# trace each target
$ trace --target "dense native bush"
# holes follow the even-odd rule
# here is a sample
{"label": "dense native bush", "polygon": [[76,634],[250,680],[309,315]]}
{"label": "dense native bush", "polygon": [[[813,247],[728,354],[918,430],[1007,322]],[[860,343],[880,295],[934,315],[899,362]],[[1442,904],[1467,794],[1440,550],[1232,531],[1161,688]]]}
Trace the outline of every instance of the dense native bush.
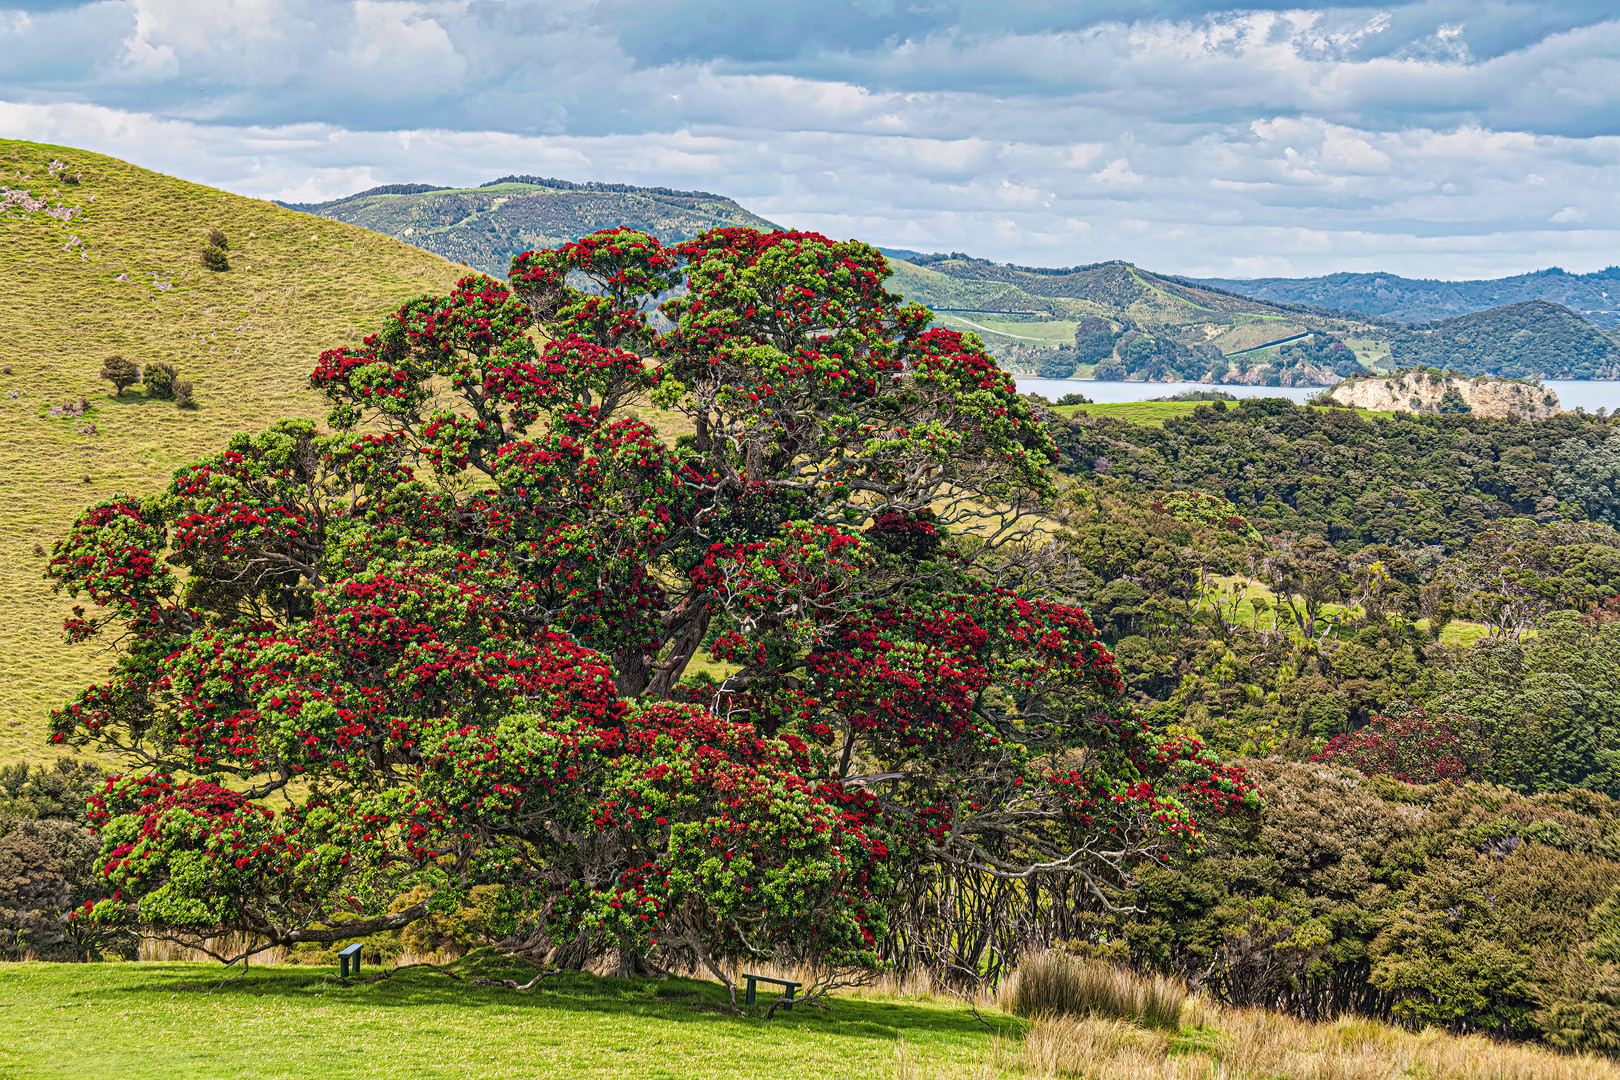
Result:
{"label": "dense native bush", "polygon": [[9,959],[83,960],[132,955],[136,940],[126,933],[99,927],[74,917],[84,904],[103,898],[107,890],[93,868],[102,841],[87,823],[85,801],[102,787],[104,772],[90,763],[62,756],[50,768],[22,763],[0,767],[0,954]]}
{"label": "dense native bush", "polygon": [[196,404],[192,380],[184,379],[175,379],[171,385],[172,398],[178,408],[195,408]]}
{"label": "dense native bush", "polygon": [[1520,1037],[1542,1036],[1561,1045],[1599,1049],[1614,1030],[1606,996],[1613,990],[1606,921],[1620,874],[1620,815],[1609,798],[1580,791],[1527,798],[1487,785],[1411,785],[1321,765],[1257,761],[1251,766],[1267,801],[1266,821],[1257,839],[1215,840],[1202,856],[1184,865],[1145,871],[1135,916],[1099,916],[1076,947],[1085,952],[1182,975],[1224,1001],[1282,1009],[1312,1019],[1350,1012]]}
{"label": "dense native bush", "polygon": [[[1037,891],[1067,912],[1197,848],[1208,819],[1252,820],[1259,804],[1242,772],[1224,767],[1194,737],[1156,735],[1128,704],[1117,667],[1082,609],[1045,598],[1049,553],[1023,545],[1018,520],[1051,500],[1049,434],[974,337],[926,328],[929,313],[884,291],[887,266],[875,249],[809,234],[719,229],[674,248],[622,229],[515,259],[509,285],[473,275],[447,295],[413,299],[360,345],[324,353],[311,381],[332,402],[328,431],[291,419],[181,468],[161,495],[113,498],[88,509],[52,554],[49,575],[96,606],[68,620],[72,639],[119,633],[114,673],[55,713],[55,739],[124,753],[140,766],[110,781],[94,807],[105,838],[97,869],[116,891],[84,916],[96,926],[148,926],[195,942],[231,930],[268,945],[324,945],[446,916],[477,894],[510,942],[574,967],[615,951],[624,971],[766,958],[817,965],[832,980],[894,959],[973,979],[1030,937],[1014,917]],[[988,939],[971,942],[938,915],[970,891],[995,893]],[[693,433],[668,444],[626,406],[649,401],[684,417]],[[712,673],[688,674],[701,651]]]}
{"label": "dense native bush", "polygon": [[1099,416],[1051,420],[1064,471],[1083,478],[1102,475],[1140,490],[1195,489],[1224,497],[1267,535],[1317,533],[1347,551],[1375,542],[1409,548],[1436,544],[1453,553],[1498,520],[1518,516],[1553,520],[1567,513],[1602,519],[1599,487],[1603,467],[1579,465],[1569,443],[1600,445],[1615,432],[1616,419],[1568,412],[1546,420],[1491,419],[1472,415],[1364,417],[1350,410],[1300,407],[1281,399],[1247,399],[1235,408],[1218,401],[1157,428]]}
{"label": "dense native bush", "polygon": [[1522,792],[1555,791],[1578,786],[1620,798],[1620,621],[1612,618],[1583,619],[1568,611],[1552,613],[1537,624],[1537,634],[1521,641],[1506,637],[1483,641],[1462,658],[1435,706],[1467,718],[1461,734],[1477,763],[1471,774]]}

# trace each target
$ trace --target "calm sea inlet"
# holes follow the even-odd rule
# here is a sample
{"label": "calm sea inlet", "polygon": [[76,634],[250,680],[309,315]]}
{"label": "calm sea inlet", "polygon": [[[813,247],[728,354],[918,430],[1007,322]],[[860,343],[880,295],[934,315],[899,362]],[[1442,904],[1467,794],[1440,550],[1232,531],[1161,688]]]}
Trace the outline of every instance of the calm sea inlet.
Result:
{"label": "calm sea inlet", "polygon": [[[1283,397],[1301,403],[1322,389],[1318,387],[1274,387],[1176,382],[1120,382],[1077,380],[1059,380],[1015,377],[1020,393],[1038,393],[1054,401],[1069,392],[1079,393],[1099,404],[1135,402],[1170,396],[1189,390],[1221,390],[1239,397]],[[1620,408],[1620,381],[1592,381],[1544,380],[1543,385],[1557,394],[1564,410],[1583,408],[1591,413],[1602,407],[1612,411]]]}

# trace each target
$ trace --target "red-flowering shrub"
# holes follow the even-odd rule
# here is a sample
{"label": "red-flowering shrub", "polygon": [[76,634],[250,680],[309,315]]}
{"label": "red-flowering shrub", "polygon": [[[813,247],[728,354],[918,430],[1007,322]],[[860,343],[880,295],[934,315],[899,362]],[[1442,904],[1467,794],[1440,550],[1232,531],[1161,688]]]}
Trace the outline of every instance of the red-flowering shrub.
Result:
{"label": "red-flowering shrub", "polygon": [[1377,716],[1359,730],[1334,737],[1314,759],[1352,767],[1370,775],[1386,775],[1411,784],[1466,779],[1469,774],[1465,745],[1443,717],[1431,717],[1419,710],[1397,718]]}
{"label": "red-flowering shrub", "polygon": [[[673,249],[623,228],[515,260],[510,285],[474,275],[447,296],[413,299],[359,346],[323,353],[311,382],[331,400],[330,431],[287,420],[178,470],[165,493],[93,506],[55,550],[49,574],[105,611],[70,621],[76,638],[121,624],[117,669],[55,714],[55,738],[127,753],[142,766],[108,790],[104,866],[118,893],[86,916],[203,936],[237,929],[268,944],[337,938],[406,921],[482,886],[498,886],[513,929],[547,933],[572,963],[608,950],[702,964],[769,955],[840,969],[871,967],[901,947],[945,963],[892,915],[947,880],[1057,881],[1098,897],[1130,885],[1134,868],[1196,847],[1201,816],[1255,813],[1252,785],[1191,740],[1157,738],[1125,704],[1120,675],[1083,611],[1043,596],[1016,523],[1050,495],[1051,438],[975,338],[927,327],[928,312],[884,291],[888,268],[876,249],[806,233],[719,229]],[[669,442],[623,407],[641,394],[688,418],[694,434]],[[296,788],[309,797],[267,817],[258,800]],[[688,664],[705,647],[725,675],[688,677]],[[390,913],[386,897],[409,891],[433,899]]]}

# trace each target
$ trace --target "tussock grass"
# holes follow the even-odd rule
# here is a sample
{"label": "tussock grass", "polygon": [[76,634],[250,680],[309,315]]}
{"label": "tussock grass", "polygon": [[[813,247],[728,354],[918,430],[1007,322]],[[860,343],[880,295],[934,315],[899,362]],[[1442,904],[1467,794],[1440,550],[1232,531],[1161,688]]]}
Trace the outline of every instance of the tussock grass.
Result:
{"label": "tussock grass", "polygon": [[1560,1054],[1532,1045],[1494,1042],[1479,1036],[1458,1037],[1431,1030],[1412,1032],[1366,1019],[1348,1018],[1329,1023],[1312,1023],[1258,1010],[1221,1009],[1195,998],[1190,1000],[1179,1032],[1146,1029],[1121,1020],[1098,1017],[1048,1016],[1036,1019],[1020,1039],[991,1035],[989,1049],[969,1066],[942,1064],[926,1049],[900,1041],[894,1052],[888,1075],[896,1080],[959,1080],[1087,1078],[1091,1080],[1620,1080],[1620,1065],[1610,1058]]}
{"label": "tussock grass", "polygon": [[1056,951],[1048,951],[1025,958],[1001,990],[1000,1005],[1009,1012],[1026,1018],[1091,1016],[1128,1021],[1145,1027],[1176,1029],[1188,991],[1181,982],[1158,975],[1146,975],[1100,961],[1089,960]]}
{"label": "tussock grass", "polygon": [[[176,465],[220,446],[236,430],[253,430],[287,416],[323,417],[325,409],[306,381],[321,350],[358,340],[408,296],[446,289],[467,270],[429,253],[365,230],[163,176],[115,159],[64,147],[0,139],[0,184],[77,212],[68,220],[14,208],[0,216],[0,459],[0,588],[7,605],[0,638],[0,759],[48,760],[55,752],[45,742],[46,714],[79,688],[104,676],[110,657],[91,646],[67,648],[59,633],[72,601],[53,594],[41,576],[47,551],[85,505],[116,493],[147,494],[161,490]],[[199,409],[184,410],[134,389],[117,398],[98,376],[103,359],[115,353],[142,365],[166,360],[194,384]],[[213,273],[198,264],[198,247],[214,227],[230,236],[230,271]],[[82,394],[90,407],[84,417],[49,418],[48,406],[76,400]],[[84,176],[78,185],[59,183],[46,172],[53,157]]]}

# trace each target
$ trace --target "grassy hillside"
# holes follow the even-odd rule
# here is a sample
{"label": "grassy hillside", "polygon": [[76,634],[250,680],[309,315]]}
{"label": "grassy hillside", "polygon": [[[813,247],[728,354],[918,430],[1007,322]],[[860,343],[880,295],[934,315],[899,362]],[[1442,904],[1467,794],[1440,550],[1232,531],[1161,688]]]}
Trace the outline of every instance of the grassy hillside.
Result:
{"label": "grassy hillside", "polygon": [[1427,322],[1523,301],[1540,300],[1568,306],[1597,326],[1612,329],[1620,326],[1620,267],[1610,267],[1602,271],[1576,275],[1557,268],[1492,280],[1418,280],[1384,273],[1342,273],[1310,278],[1203,279],[1207,284],[1273,303],[1295,303],[1357,312],[1405,322]]}
{"label": "grassy hillside", "polygon": [[626,226],[651,232],[667,243],[687,239],[715,226],[730,225],[774,230],[776,226],[721,195],[614,184],[581,184],[535,177],[510,177],[473,189],[432,188],[426,185],[391,185],[321,204],[298,204],[296,208],[395,237],[504,279],[513,256],[527,250],[556,246],[603,229]]}
{"label": "grassy hillside", "polygon": [[[9,610],[0,624],[0,757],[49,755],[42,741],[46,713],[76,688],[106,672],[107,659],[91,647],[67,648],[60,640],[60,623],[70,604],[41,579],[45,552],[84,505],[117,492],[148,493],[162,488],[176,464],[222,444],[230,434],[290,415],[323,415],[320,403],[304,384],[318,351],[360,336],[384,313],[412,294],[446,288],[464,269],[426,252],[369,231],[163,176],[114,159],[57,146],[0,139],[0,186],[29,194],[27,202],[11,195],[0,234],[0,474],[0,582]],[[199,408],[187,412],[131,389],[120,399],[97,377],[104,357],[115,353],[139,363],[167,359],[195,384]],[[230,240],[230,271],[205,271],[197,261],[201,240],[215,226]],[[83,417],[48,418],[48,406],[75,403],[82,394],[91,408]],[[53,178],[47,168],[55,160],[68,166]],[[82,175],[80,183],[63,183],[63,173]]]}

